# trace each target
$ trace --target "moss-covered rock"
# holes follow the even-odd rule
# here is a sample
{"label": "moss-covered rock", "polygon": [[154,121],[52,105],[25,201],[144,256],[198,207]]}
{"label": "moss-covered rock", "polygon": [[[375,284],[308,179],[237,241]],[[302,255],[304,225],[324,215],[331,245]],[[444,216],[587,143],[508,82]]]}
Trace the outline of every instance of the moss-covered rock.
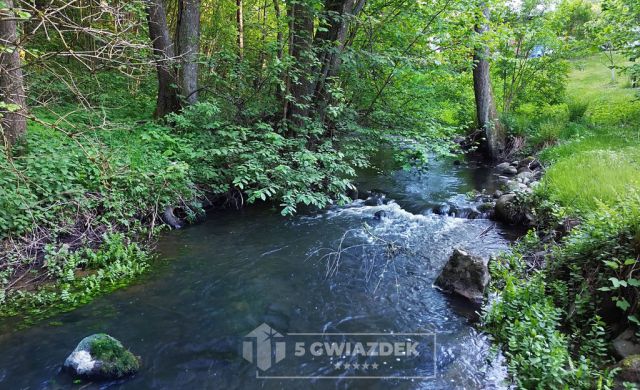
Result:
{"label": "moss-covered rock", "polygon": [[136,373],[139,369],[140,364],[139,358],[135,356],[128,350],[116,339],[106,334],[94,334],[83,339],[65,361],[64,368],[76,376],[100,380],[117,379],[125,377]]}
{"label": "moss-covered rock", "polygon": [[620,382],[625,382],[637,384],[640,384],[640,355],[633,355],[624,359],[617,364],[616,367],[618,370],[616,378]]}

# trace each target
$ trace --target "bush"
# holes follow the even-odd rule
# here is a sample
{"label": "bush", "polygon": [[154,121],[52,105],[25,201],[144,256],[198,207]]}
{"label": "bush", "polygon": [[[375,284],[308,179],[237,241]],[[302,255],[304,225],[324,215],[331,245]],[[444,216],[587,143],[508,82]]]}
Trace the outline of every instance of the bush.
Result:
{"label": "bush", "polygon": [[612,207],[600,202],[596,211],[590,214],[580,226],[572,232],[562,247],[554,253],[550,267],[552,277],[566,284],[568,303],[566,309],[571,305],[573,314],[570,322],[578,328],[582,328],[583,324],[597,314],[599,308],[613,306],[617,308],[616,316],[607,319],[618,324],[623,324],[628,321],[640,325],[637,316],[640,280],[633,275],[640,260],[640,195],[636,192],[632,192]]}
{"label": "bush", "polygon": [[535,144],[540,147],[552,145],[558,142],[564,130],[567,125],[566,122],[561,122],[555,121],[549,120],[551,121],[546,121],[540,124],[536,133],[532,138]]}
{"label": "bush", "polygon": [[[337,146],[331,139],[310,143],[307,137],[286,138],[267,123],[257,123],[250,127],[231,125],[219,120],[217,106],[213,103],[198,103],[178,115],[171,116],[169,120],[181,134],[182,141],[192,146],[179,150],[177,156],[188,163],[192,168],[195,181],[217,194],[228,194],[232,197],[236,197],[239,203],[270,200],[280,202],[284,216],[295,213],[298,204],[323,208],[335,200],[348,202],[344,194],[350,183],[349,179],[355,175],[354,166],[363,163],[355,149],[352,153],[337,150]],[[310,124],[305,130],[312,134],[319,131]]]}
{"label": "bush", "polygon": [[589,103],[585,101],[574,99],[570,99],[567,104],[569,113],[568,118],[570,122],[577,122],[581,121],[584,117],[589,107]]}
{"label": "bush", "polygon": [[598,371],[590,359],[581,355],[575,359],[571,357],[569,339],[560,332],[563,311],[556,307],[551,297],[547,295],[544,274],[539,273],[527,280],[522,280],[508,273],[502,273],[500,277],[503,284],[500,290],[500,296],[483,313],[483,322],[486,329],[495,336],[505,349],[505,354],[509,359],[509,371],[513,376],[518,388],[533,389],[559,388],[588,389],[594,388],[598,382],[611,381],[609,373]]}

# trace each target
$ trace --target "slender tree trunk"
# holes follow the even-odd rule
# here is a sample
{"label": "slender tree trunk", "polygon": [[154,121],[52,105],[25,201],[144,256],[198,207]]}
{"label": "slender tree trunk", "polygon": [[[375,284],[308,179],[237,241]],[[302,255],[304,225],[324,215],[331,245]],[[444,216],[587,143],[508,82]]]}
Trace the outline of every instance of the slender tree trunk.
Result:
{"label": "slender tree trunk", "polygon": [[176,44],[178,48],[178,54],[181,59],[181,66],[179,70],[179,83],[182,96],[187,104],[193,104],[197,102],[198,98],[198,65],[200,34],[200,0],[178,0],[178,11],[177,34]]}
{"label": "slender tree trunk", "polygon": [[237,39],[239,54],[239,58],[241,62],[244,58],[244,21],[243,4],[243,0],[236,0],[237,8],[236,16],[237,22]]}
{"label": "slender tree trunk", "polygon": [[311,73],[313,60],[312,58],[313,54],[312,49],[314,26],[314,15],[312,6],[301,1],[289,4],[292,21],[291,41],[291,55],[295,59],[296,65],[294,70],[296,74],[296,78],[291,84],[291,93],[293,101],[288,110],[289,115],[288,118],[294,125],[301,125],[305,118],[309,117],[311,98],[313,91],[312,81],[313,77]]}
{"label": "slender tree trunk", "polygon": [[[0,110],[0,129],[2,137],[1,141],[8,150],[17,142],[25,138],[26,132],[26,98],[24,88],[16,21],[12,11],[6,12],[0,11],[0,47],[5,48],[0,53],[0,103],[11,105],[9,109]],[[11,10],[14,6],[14,0],[4,0],[6,7]]]}
{"label": "slender tree trunk", "polygon": [[284,38],[281,26],[280,24],[281,16],[280,0],[273,0],[275,17],[276,19],[277,34],[276,38],[277,46],[277,59],[282,60],[284,52]]}
{"label": "slender tree trunk", "polygon": [[158,90],[156,110],[154,116],[157,118],[161,118],[172,112],[177,112],[180,108],[178,93],[176,86],[177,80],[175,67],[173,63],[175,55],[174,47],[170,39],[166,16],[162,0],[148,0],[147,14],[149,27],[149,34],[153,45],[158,81]]}
{"label": "slender tree trunk", "polygon": [[[483,44],[479,44],[474,53],[474,67],[473,72],[474,90],[476,106],[477,122],[478,128],[482,129],[485,135],[485,153],[487,157],[494,160],[498,159],[504,148],[504,130],[499,122],[492,89],[490,75],[490,66],[489,62],[490,52],[489,48]],[[483,3],[481,6],[484,20],[478,23],[475,28],[476,34],[481,35],[486,33],[489,29],[488,23],[490,14],[488,6]]]}
{"label": "slender tree trunk", "polygon": [[347,35],[351,21],[364,7],[366,0],[327,0],[325,3],[325,10],[328,14],[328,25],[326,29],[317,33],[315,41],[321,49],[318,57],[319,69],[318,75],[314,85],[314,102],[318,109],[321,121],[324,121],[325,110],[331,98],[327,92],[327,87],[330,80],[338,74],[341,63],[341,56],[346,47],[347,41]]}

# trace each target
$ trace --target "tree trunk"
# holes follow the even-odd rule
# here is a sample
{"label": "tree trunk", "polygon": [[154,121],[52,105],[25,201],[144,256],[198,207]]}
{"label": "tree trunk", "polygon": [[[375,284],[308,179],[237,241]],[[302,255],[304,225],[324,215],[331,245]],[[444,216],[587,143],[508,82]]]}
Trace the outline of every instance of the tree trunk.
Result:
{"label": "tree trunk", "polygon": [[244,58],[244,23],[243,4],[243,0],[236,0],[237,8],[237,13],[236,17],[237,21],[237,37],[239,53],[239,58],[241,62]]}
{"label": "tree trunk", "polygon": [[312,77],[311,73],[313,60],[312,58],[313,54],[312,49],[314,26],[314,14],[312,6],[301,1],[289,4],[291,23],[291,55],[295,60],[296,66],[294,67],[295,79],[291,78],[291,90],[292,102],[288,110],[288,119],[295,125],[301,125],[304,121],[304,119],[309,117],[312,89]]}
{"label": "tree trunk", "polygon": [[277,57],[280,61],[283,58],[284,42],[283,43],[284,38],[280,22],[281,17],[280,0],[273,0],[277,31],[276,41],[277,43]]}
{"label": "tree trunk", "polygon": [[325,11],[328,15],[328,25],[325,30],[318,32],[316,38],[316,43],[321,49],[318,58],[319,68],[318,77],[314,86],[314,101],[317,107],[322,121],[324,121],[325,109],[329,103],[330,97],[327,92],[327,85],[333,77],[338,74],[341,63],[341,56],[346,47],[347,35],[351,20],[361,11],[365,4],[366,0],[327,0],[325,3]]}
{"label": "tree trunk", "polygon": [[197,102],[198,98],[198,66],[200,31],[200,0],[178,0],[178,11],[177,34],[176,44],[178,48],[178,54],[181,59],[181,66],[179,70],[179,84],[184,101],[188,104],[193,104]]}
{"label": "tree trunk", "polygon": [[[492,89],[490,75],[490,66],[489,62],[490,52],[489,48],[484,44],[479,44],[474,53],[474,67],[473,72],[474,90],[476,106],[477,122],[478,128],[482,129],[485,135],[485,156],[494,160],[498,159],[504,148],[504,130],[499,122]],[[482,3],[483,17],[484,20],[477,24],[475,28],[476,33],[480,36],[486,33],[489,29],[488,23],[490,14],[488,6]]]}
{"label": "tree trunk", "polygon": [[175,67],[173,63],[175,55],[174,47],[170,39],[165,10],[164,11],[163,0],[148,0],[147,16],[148,20],[150,38],[152,42],[154,55],[155,57],[158,82],[158,89],[156,110],[154,116],[157,118],[162,118],[168,114],[179,110],[180,106],[176,87],[177,80]]}
{"label": "tree trunk", "polygon": [[[0,109],[0,129],[2,133],[2,142],[8,151],[17,142],[23,139],[26,134],[26,98],[24,89],[17,29],[17,23],[12,11],[0,13],[0,46],[5,48],[0,55],[0,102],[10,105],[9,109]],[[13,10],[14,4],[13,0],[4,0],[7,9]]]}

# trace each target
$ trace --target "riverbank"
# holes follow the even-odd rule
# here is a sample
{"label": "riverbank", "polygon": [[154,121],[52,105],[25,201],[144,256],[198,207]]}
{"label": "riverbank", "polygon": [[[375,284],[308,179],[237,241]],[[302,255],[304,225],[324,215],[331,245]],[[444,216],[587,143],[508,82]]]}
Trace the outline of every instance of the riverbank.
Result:
{"label": "riverbank", "polygon": [[238,207],[260,201],[276,203],[284,215],[293,214],[299,204],[322,208],[333,202],[347,202],[346,192],[355,166],[364,164],[357,147],[343,153],[328,147],[309,150],[306,143],[296,139],[286,139],[265,122],[245,127],[221,121],[218,108],[212,103],[195,104],[180,115],[172,116],[166,126],[149,119],[154,104],[149,94],[123,99],[130,104],[108,111],[108,117],[95,112],[68,107],[55,107],[56,111],[36,110],[30,122],[26,145],[15,145],[12,158],[0,158],[0,171],[9,173],[0,178],[0,317],[26,315],[31,319],[46,317],[53,312],[71,310],[100,294],[128,284],[149,266],[154,238],[167,224],[184,224],[198,220],[207,206]]}
{"label": "riverbank", "polygon": [[[539,155],[547,170],[540,184],[532,194],[522,196],[520,205],[536,216],[533,230],[507,255],[500,256],[492,265],[493,290],[497,296],[484,310],[484,326],[503,347],[509,360],[510,373],[520,388],[612,388],[625,382],[637,382],[639,378],[635,354],[640,353],[636,333],[640,324],[637,315],[640,281],[635,273],[640,257],[640,168],[638,163],[640,140],[640,103],[625,77],[611,85],[609,71],[598,56],[575,62],[568,88],[568,120],[556,127],[563,130],[555,133]],[[563,231],[568,226],[575,227],[567,236]]]}
{"label": "riverbank", "polygon": [[[387,388],[390,384],[408,388],[502,388],[506,372],[503,357],[493,351],[491,341],[470,322],[477,307],[431,287],[454,247],[474,248],[474,252],[486,257],[507,249],[512,239],[510,228],[487,219],[468,219],[430,214],[433,205],[451,202],[463,205],[477,202],[467,195],[481,188],[490,188],[496,179],[489,170],[473,161],[433,161],[428,172],[403,169],[388,159],[391,153],[379,157],[388,164],[385,170],[369,169],[360,172],[358,182],[362,194],[374,189],[387,195],[380,203],[361,200],[315,212],[301,212],[285,219],[278,210],[263,203],[237,210],[212,210],[204,222],[162,235],[155,248],[158,258],[137,283],[99,298],[71,312],[61,314],[15,332],[8,321],[2,321],[0,335],[0,388],[31,388],[51,383],[72,389],[73,379],[58,369],[81,338],[97,332],[108,332],[141,357],[140,373],[123,383],[104,382],[94,385],[133,388],[201,388],[203,383],[213,388],[259,389],[266,382],[256,377],[255,364],[245,361],[239,353],[245,336],[264,322],[283,335],[295,332],[351,333],[356,332],[437,332],[437,360],[431,353],[405,363],[383,357],[367,358],[385,368],[390,375],[423,376],[437,362],[438,377],[417,382],[401,380],[354,381],[354,386]],[[270,370],[298,376],[359,375],[361,370],[349,372],[315,356],[295,357],[291,348],[286,358]],[[275,380],[270,386],[281,388],[309,385],[308,378],[297,381]],[[334,380],[320,380],[318,387],[334,387]],[[339,360],[361,361],[362,357],[346,357]],[[74,387],[88,386],[85,381]]]}

